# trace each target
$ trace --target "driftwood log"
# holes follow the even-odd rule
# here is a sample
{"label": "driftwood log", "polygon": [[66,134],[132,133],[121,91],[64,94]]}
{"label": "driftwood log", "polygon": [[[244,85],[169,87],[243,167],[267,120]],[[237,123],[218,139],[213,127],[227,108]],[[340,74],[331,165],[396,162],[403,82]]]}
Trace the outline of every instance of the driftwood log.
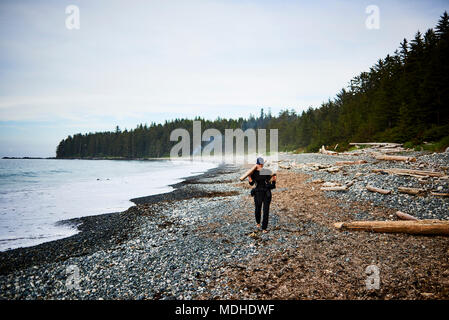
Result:
{"label": "driftwood log", "polygon": [[397,211],[396,214],[397,217],[402,220],[408,220],[417,221],[420,220],[415,217],[406,213],[399,211]]}
{"label": "driftwood log", "polygon": [[398,191],[402,193],[404,193],[412,195],[418,195],[423,194],[427,191],[426,190],[417,188],[401,187],[398,187]]}
{"label": "driftwood log", "polygon": [[340,167],[328,167],[330,168],[323,169],[321,170],[329,172],[330,173],[334,173],[340,171]]}
{"label": "driftwood log", "polygon": [[324,145],[320,148],[319,152],[323,154],[331,155],[335,155],[339,153],[338,152],[327,150],[325,149]]}
{"label": "driftwood log", "polygon": [[363,160],[358,160],[354,161],[338,161],[334,164],[339,165],[354,165],[367,163],[367,161]]}
{"label": "driftwood log", "polygon": [[401,147],[397,147],[399,148],[384,148],[376,149],[376,151],[387,154],[397,153],[407,151],[407,150]]}
{"label": "driftwood log", "polygon": [[416,158],[414,157],[400,156],[386,155],[376,154],[375,157],[378,160],[397,161],[403,161],[416,162]]}
{"label": "driftwood log", "polygon": [[341,184],[340,183],[332,182],[324,182],[322,185],[322,187],[332,187],[341,186]]}
{"label": "driftwood log", "polygon": [[449,193],[445,193],[431,192],[431,195],[436,196],[445,197],[449,197]]}
{"label": "driftwood log", "polygon": [[366,189],[372,192],[375,192],[380,193],[386,195],[391,193],[391,190],[387,190],[383,189],[370,186],[366,186]]}
{"label": "driftwood log", "polygon": [[331,187],[321,187],[320,190],[325,191],[345,191],[347,190],[347,186],[333,186]]}
{"label": "driftwood log", "polygon": [[342,222],[335,223],[334,225],[337,229],[342,230],[367,231],[389,233],[405,233],[412,234],[435,235],[449,235],[449,221],[435,220],[424,220],[412,221],[408,220],[406,221],[364,221]]}

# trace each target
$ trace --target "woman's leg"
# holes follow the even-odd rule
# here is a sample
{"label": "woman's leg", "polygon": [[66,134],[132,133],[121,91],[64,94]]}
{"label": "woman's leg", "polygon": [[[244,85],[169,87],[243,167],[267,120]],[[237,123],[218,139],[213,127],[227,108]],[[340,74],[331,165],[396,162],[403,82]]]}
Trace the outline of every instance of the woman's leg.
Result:
{"label": "woman's leg", "polygon": [[259,192],[256,192],[254,196],[255,208],[255,219],[257,224],[260,225],[261,219],[261,211],[262,207],[263,199],[262,200],[263,193]]}
{"label": "woman's leg", "polygon": [[268,225],[269,215],[269,209],[271,201],[271,196],[265,195],[263,201],[263,217],[262,226],[262,230],[266,230]]}

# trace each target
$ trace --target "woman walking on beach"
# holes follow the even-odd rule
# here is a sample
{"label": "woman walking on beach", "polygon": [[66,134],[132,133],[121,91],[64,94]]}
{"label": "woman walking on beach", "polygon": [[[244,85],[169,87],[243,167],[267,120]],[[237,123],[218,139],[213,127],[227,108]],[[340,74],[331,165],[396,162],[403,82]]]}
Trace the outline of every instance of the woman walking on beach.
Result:
{"label": "woman walking on beach", "polygon": [[251,194],[254,198],[255,206],[255,214],[256,224],[259,229],[260,227],[262,205],[263,207],[262,233],[267,233],[268,220],[269,216],[269,208],[272,198],[271,189],[274,189],[276,186],[276,175],[272,176],[270,170],[263,169],[264,163],[264,158],[258,157],[256,163],[256,168],[251,174],[248,178],[250,186],[256,183],[256,187],[251,190]]}

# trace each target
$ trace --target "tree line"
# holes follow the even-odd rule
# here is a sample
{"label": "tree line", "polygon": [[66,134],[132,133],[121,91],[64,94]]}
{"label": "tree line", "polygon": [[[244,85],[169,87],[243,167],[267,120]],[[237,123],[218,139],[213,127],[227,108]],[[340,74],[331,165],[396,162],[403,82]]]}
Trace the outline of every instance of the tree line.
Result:
{"label": "tree line", "polygon": [[224,129],[243,129],[254,128],[279,129],[279,149],[285,151],[315,151],[322,145],[339,145],[339,149],[345,149],[350,141],[363,142],[373,141],[406,142],[412,145],[418,145],[426,141],[440,142],[439,147],[449,146],[449,18],[447,12],[443,13],[434,29],[428,29],[423,35],[419,30],[411,41],[404,39],[394,53],[378,60],[371,68],[350,80],[349,84],[338,93],[335,98],[324,103],[318,108],[310,108],[299,113],[292,109],[282,110],[276,117],[261,110],[260,115],[247,118],[206,120],[199,117],[192,119],[177,119],[158,124],[153,122],[149,124],[140,124],[134,129],[123,131],[117,126],[115,131],[78,134],[63,139],[57,147],[56,154],[57,158],[112,157],[133,158],[168,156],[172,147],[176,142],[170,142],[170,133],[177,128],[184,128],[192,134],[193,120],[201,120],[202,129],[215,128],[224,133]]}

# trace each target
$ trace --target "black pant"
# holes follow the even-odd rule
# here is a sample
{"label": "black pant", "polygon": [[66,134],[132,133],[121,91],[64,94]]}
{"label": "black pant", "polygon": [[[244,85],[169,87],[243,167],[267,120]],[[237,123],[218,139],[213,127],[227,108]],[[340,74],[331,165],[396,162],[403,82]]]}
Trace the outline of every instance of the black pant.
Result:
{"label": "black pant", "polygon": [[263,206],[263,214],[262,229],[265,231],[268,225],[269,212],[269,208],[271,200],[271,191],[269,190],[257,190],[256,188],[254,196],[255,206],[255,214],[256,224],[260,224],[261,218],[261,214],[262,204]]}

